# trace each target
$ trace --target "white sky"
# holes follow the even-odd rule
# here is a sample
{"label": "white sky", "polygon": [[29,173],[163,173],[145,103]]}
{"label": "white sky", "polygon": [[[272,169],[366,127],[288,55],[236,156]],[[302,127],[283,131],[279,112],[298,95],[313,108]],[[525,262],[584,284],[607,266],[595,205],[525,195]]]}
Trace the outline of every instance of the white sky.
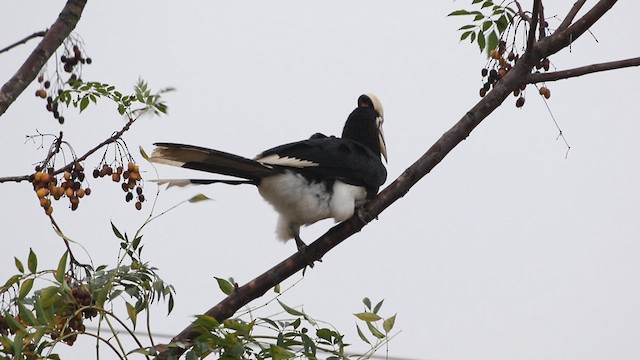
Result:
{"label": "white sky", "polygon": [[[307,312],[340,328],[360,351],[352,314],[362,310],[361,298],[384,299],[383,315],[399,314],[395,326],[403,332],[389,344],[389,355],[422,359],[628,359],[640,356],[640,254],[639,125],[636,103],[640,97],[638,69],[626,69],[547,84],[553,93],[549,104],[572,148],[568,155],[541,98],[529,88],[526,107],[517,110],[510,98],[423,180],[364,230],[335,249],[281,300],[290,305],[303,305]],[[466,22],[444,15],[469,3],[465,1],[354,1],[346,2],[256,1],[177,2],[157,1],[90,1],[77,29],[95,63],[85,68],[84,80],[104,81],[128,90],[140,75],[155,89],[171,86],[179,90],[167,96],[170,116],[141,120],[125,137],[132,150],[141,145],[150,152],[155,141],[184,142],[251,156],[275,145],[305,138],[317,131],[337,135],[361,92],[376,92],[385,106],[389,180],[393,180],[479,100],[480,72],[485,60],[476,47],[458,43],[457,28]],[[161,191],[157,212],[202,191],[216,201],[181,206],[145,228],[145,256],[178,291],[176,310],[165,319],[163,307],[155,311],[154,331],[175,334],[188,324],[191,315],[205,311],[222,298],[212,277],[233,277],[242,285],[294,252],[294,243],[279,244],[273,235],[276,215],[253,188],[217,186]],[[0,142],[4,151],[0,176],[25,175],[45,153],[23,139],[26,134],[63,132],[80,154],[124,124],[106,100],[81,116],[67,110],[67,123],[61,128],[33,95],[33,84],[1,119]],[[117,245],[108,221],[133,234],[149,211],[136,212],[115,183],[90,179],[94,192],[74,214],[61,203],[55,206],[55,216],[68,236],[85,245],[97,265],[115,260]],[[25,259],[30,246],[39,254],[41,267],[54,267],[64,247],[42,214],[29,184],[1,184],[3,252],[0,256],[0,279],[14,274],[13,255]],[[588,33],[550,61],[560,70],[593,63],[639,56],[640,48],[636,42],[638,2],[621,1]],[[64,1],[21,1],[0,13],[1,47],[52,24]],[[0,55],[0,83],[11,77],[36,42]],[[332,225],[327,220],[302,231],[302,237],[309,243]],[[547,1],[546,15],[563,15],[574,1]],[[207,176],[160,166],[160,177]],[[92,341],[74,348],[93,354]],[[148,163],[140,164],[148,180],[154,176]],[[85,166],[89,169],[101,160],[95,155]],[[155,186],[148,183],[144,191],[152,198]]]}

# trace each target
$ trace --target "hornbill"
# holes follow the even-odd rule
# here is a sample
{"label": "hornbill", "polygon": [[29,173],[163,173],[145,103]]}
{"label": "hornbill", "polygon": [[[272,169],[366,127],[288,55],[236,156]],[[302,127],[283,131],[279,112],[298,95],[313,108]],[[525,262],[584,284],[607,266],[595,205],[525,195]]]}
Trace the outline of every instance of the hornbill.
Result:
{"label": "hornbill", "polygon": [[387,160],[386,148],[382,129],[383,109],[379,99],[373,94],[360,95],[357,101],[358,107],[349,115],[340,138],[317,133],[306,140],[281,145],[265,151],[251,159],[220,151],[196,146],[171,143],[157,143],[149,161],[235,177],[242,180],[219,179],[157,180],[161,184],[172,186],[184,186],[190,184],[208,184],[215,183],[255,185],[263,198],[272,205],[279,214],[276,230],[277,238],[284,241],[294,238],[299,251],[304,252],[305,245],[300,236],[300,227],[312,224],[322,219],[333,218],[338,223],[353,216],[356,208],[376,195],[380,186],[385,182],[387,174],[381,159],[381,155]]}

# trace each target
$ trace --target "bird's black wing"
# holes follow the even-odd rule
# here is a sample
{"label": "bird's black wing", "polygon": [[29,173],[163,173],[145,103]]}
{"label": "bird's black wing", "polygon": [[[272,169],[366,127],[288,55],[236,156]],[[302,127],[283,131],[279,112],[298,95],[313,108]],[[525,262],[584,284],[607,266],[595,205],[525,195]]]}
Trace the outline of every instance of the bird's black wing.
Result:
{"label": "bird's black wing", "polygon": [[364,186],[371,195],[375,195],[380,186],[386,181],[386,170],[379,157],[364,145],[352,140],[333,137],[327,137],[321,134],[315,134],[311,139],[283,145],[265,151],[254,159],[259,162],[277,167],[296,168],[296,171],[311,179],[336,179],[352,185]]}
{"label": "bird's black wing", "polygon": [[153,152],[150,161],[160,163],[213,173],[233,176],[253,181],[258,182],[260,178],[277,173],[272,167],[253,160],[236,155],[216,150],[196,146],[171,143],[155,143],[156,147]]}

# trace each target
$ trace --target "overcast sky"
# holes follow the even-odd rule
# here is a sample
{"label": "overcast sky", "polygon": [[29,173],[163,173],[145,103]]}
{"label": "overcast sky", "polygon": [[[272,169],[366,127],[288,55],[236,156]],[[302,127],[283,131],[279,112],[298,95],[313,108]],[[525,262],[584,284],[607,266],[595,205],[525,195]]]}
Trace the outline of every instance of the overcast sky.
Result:
{"label": "overcast sky", "polygon": [[[420,183],[367,227],[332,251],[281,299],[345,331],[354,351],[366,349],[356,336],[353,313],[362,311],[361,298],[384,299],[383,316],[398,314],[395,328],[402,331],[389,345],[389,355],[419,359],[477,360],[580,359],[631,359],[640,357],[640,220],[640,155],[638,110],[640,74],[637,67],[547,84],[553,94],[548,103],[571,148],[568,154],[549,112],[535,90],[528,89],[525,108],[515,109],[515,98],[508,99]],[[480,71],[486,60],[476,47],[457,42],[462,19],[445,17],[450,11],[468,6],[468,1],[322,1],[172,1],[90,1],[77,28],[94,63],[84,68],[83,79],[110,83],[127,90],[141,76],[155,89],[171,86],[178,90],[167,95],[170,116],[140,120],[124,137],[131,150],[141,145],[149,152],[156,141],[181,142],[224,150],[249,157],[276,145],[302,139],[314,133],[339,134],[360,93],[375,92],[385,105],[389,182],[393,180],[479,100]],[[205,311],[222,299],[213,277],[232,277],[242,285],[296,251],[293,241],[284,245],[274,239],[276,214],[252,187],[215,185],[159,192],[156,213],[201,192],[216,201],[180,206],[144,230],[145,256],[177,290],[177,309],[166,319],[163,306],[154,311],[154,330],[159,333],[176,334],[189,323],[192,315]],[[46,153],[24,135],[62,131],[79,155],[124,125],[113,106],[105,101],[80,116],[70,109],[62,128],[44,109],[44,102],[34,97],[35,83],[1,118],[0,142],[4,151],[0,176],[27,174]],[[109,181],[89,179],[93,192],[73,214],[63,203],[54,205],[56,218],[69,237],[83,244],[98,265],[116,260],[117,244],[108,220],[131,234],[144,222],[152,203],[147,202],[141,213],[125,202],[119,186]],[[13,255],[25,259],[30,246],[40,256],[41,267],[54,267],[64,248],[43,214],[29,184],[0,184],[3,213],[0,223],[4,249],[0,255],[0,282],[14,273]],[[637,16],[640,6],[636,1],[622,1],[568,50],[550,58],[557,70],[639,56]],[[48,27],[56,18],[65,1],[20,1],[0,12],[0,47]],[[0,56],[0,82],[6,82],[36,43],[31,42]],[[546,16],[563,16],[574,1],[546,1]],[[310,242],[333,225],[325,221],[302,230],[302,238]],[[160,177],[207,176],[160,165]],[[154,178],[154,170],[135,153],[146,179]],[[93,355],[92,340],[77,347]],[[92,169],[101,159],[95,155],[84,166]],[[144,190],[151,199],[156,186],[148,182]],[[266,316],[278,311],[274,306],[256,315]],[[287,287],[300,278],[299,274],[282,285]],[[552,28],[560,20],[548,19]]]}

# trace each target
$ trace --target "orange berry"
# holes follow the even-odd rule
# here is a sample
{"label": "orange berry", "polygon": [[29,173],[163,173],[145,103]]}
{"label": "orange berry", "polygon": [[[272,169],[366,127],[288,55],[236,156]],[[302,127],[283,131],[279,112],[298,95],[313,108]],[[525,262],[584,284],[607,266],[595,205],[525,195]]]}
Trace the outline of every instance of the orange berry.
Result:
{"label": "orange berry", "polygon": [[65,195],[69,198],[70,198],[74,195],[74,191],[72,187],[67,187],[65,191]]}
{"label": "orange berry", "polygon": [[43,198],[49,194],[49,190],[46,188],[41,188],[37,190],[37,196],[42,199]]}
{"label": "orange berry", "polygon": [[49,206],[50,207],[45,208],[45,214],[47,215],[51,215],[53,211],[53,207]]}
{"label": "orange berry", "polygon": [[85,189],[84,189],[81,188],[76,191],[76,195],[79,199],[80,198],[84,197],[86,193]]}

